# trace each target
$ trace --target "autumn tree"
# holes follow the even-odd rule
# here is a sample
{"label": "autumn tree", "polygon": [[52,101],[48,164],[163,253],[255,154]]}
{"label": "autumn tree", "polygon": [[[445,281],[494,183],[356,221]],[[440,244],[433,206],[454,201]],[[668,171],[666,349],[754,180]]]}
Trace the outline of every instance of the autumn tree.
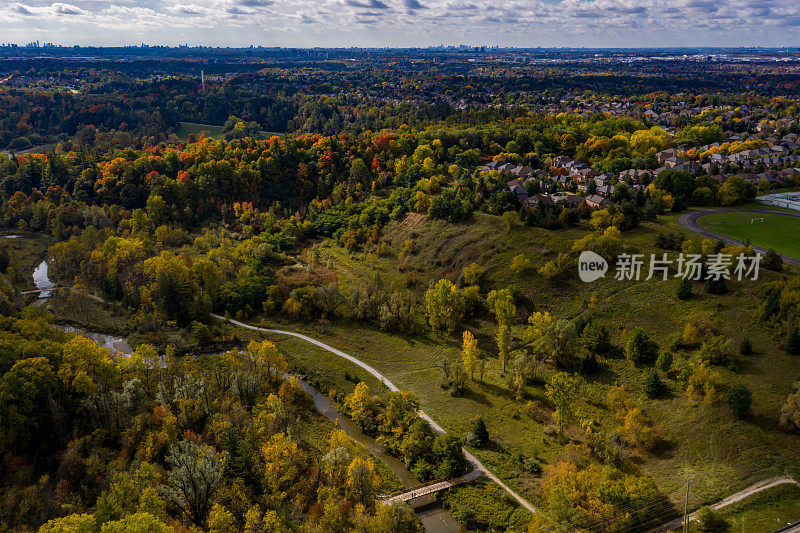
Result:
{"label": "autumn tree", "polygon": [[372,396],[369,388],[367,384],[363,382],[359,382],[356,386],[354,392],[347,396],[345,400],[345,406],[350,416],[357,425],[368,434],[375,434],[378,426],[378,407]]}
{"label": "autumn tree", "polygon": [[445,279],[441,279],[430,289],[425,293],[426,311],[430,326],[435,330],[445,329],[450,332],[454,331],[462,319],[464,314],[464,303],[463,298],[458,289],[453,283]]}
{"label": "autumn tree", "polygon": [[474,374],[479,365],[479,352],[477,346],[477,341],[471,332],[466,330],[463,332],[462,355],[462,359],[465,370],[470,374],[470,378],[474,381]]}
{"label": "autumn tree", "polygon": [[174,505],[196,525],[202,525],[205,521],[212,502],[214,493],[222,480],[228,457],[227,452],[219,453],[210,446],[199,443],[193,439],[185,439],[171,446],[166,461],[170,467],[164,484],[158,486],[158,493],[165,500]]}
{"label": "autumn tree", "polygon": [[376,490],[380,483],[379,477],[375,472],[373,463],[360,457],[354,457],[347,470],[347,484],[349,492],[354,499],[365,505],[369,504],[376,492]]}

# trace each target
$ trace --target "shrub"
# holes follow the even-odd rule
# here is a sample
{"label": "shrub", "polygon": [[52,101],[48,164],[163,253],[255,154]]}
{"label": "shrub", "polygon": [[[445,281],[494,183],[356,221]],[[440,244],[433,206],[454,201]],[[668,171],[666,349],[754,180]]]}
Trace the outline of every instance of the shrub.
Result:
{"label": "shrub", "polygon": [[722,365],[729,365],[735,362],[735,358],[736,354],[733,342],[723,336],[717,335],[702,344],[699,356],[702,360],[707,361],[713,364]]}
{"label": "shrub", "polygon": [[740,355],[744,356],[748,356],[753,354],[754,352],[751,340],[748,338],[744,338],[740,343],[739,347],[739,351]]}
{"label": "shrub", "polygon": [[775,250],[769,249],[763,259],[764,267],[770,270],[781,272],[783,269],[783,261],[782,257],[775,252]]}
{"label": "shrub", "polygon": [[752,404],[752,393],[743,385],[739,384],[732,387],[726,394],[724,400],[733,413],[739,418],[744,418],[750,409]]}
{"label": "shrub", "polygon": [[679,283],[676,289],[676,297],[680,300],[688,300],[692,295],[692,285],[690,280],[686,278],[682,278]]}
{"label": "shrub", "polygon": [[625,349],[625,354],[627,358],[635,363],[646,362],[651,362],[657,357],[658,351],[658,344],[650,340],[648,335],[640,328],[634,328],[629,334]]}
{"label": "shrub", "polygon": [[712,532],[725,531],[727,528],[727,521],[715,510],[708,506],[703,506],[698,512],[697,517],[700,524],[699,529],[705,532]]}
{"label": "shrub", "polygon": [[711,279],[707,280],[704,289],[707,293],[717,295],[721,295],[727,293],[728,288],[727,285],[727,280],[723,278],[718,279]]}

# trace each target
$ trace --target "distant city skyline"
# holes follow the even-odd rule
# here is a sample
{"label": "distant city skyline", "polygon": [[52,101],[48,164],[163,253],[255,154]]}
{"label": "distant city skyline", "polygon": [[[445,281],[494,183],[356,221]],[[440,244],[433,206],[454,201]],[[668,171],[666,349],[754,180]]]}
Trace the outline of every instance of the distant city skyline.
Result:
{"label": "distant city skyline", "polygon": [[0,3],[1,41],[23,44],[33,41],[70,45],[176,45],[320,47],[354,46],[375,47],[421,47],[443,45],[538,47],[660,47],[683,46],[797,46],[800,42],[800,3],[790,0],[680,0],[676,2],[623,0],[502,1],[444,0],[124,0],[113,2],[102,0],[73,0],[66,2],[31,0]]}

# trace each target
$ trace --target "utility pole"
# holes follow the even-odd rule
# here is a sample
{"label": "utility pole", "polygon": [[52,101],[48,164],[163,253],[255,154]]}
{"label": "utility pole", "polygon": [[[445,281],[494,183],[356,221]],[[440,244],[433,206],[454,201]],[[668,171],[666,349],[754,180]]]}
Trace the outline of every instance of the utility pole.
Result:
{"label": "utility pole", "polygon": [[685,500],[684,511],[684,516],[683,533],[689,533],[688,507],[688,502],[690,483],[687,479]]}

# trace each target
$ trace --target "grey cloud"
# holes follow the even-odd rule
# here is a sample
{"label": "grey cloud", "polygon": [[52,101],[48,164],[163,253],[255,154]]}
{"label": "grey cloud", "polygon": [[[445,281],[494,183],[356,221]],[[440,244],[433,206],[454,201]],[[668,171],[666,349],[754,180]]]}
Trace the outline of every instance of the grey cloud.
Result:
{"label": "grey cloud", "polygon": [[346,0],[346,4],[350,6],[365,9],[389,9],[389,6],[380,0]]}
{"label": "grey cloud", "polygon": [[427,7],[422,4],[417,0],[404,0],[404,4],[407,9],[412,10],[427,9]]}

